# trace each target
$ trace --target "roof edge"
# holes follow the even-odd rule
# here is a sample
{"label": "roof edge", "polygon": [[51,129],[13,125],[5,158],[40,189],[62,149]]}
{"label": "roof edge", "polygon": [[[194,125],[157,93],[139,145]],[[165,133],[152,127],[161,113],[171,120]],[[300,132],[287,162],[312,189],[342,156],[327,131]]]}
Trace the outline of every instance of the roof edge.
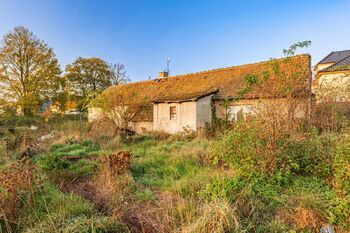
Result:
{"label": "roof edge", "polygon": [[202,98],[206,97],[210,95],[215,94],[220,90],[218,89],[211,91],[201,95],[195,96],[197,97],[183,99],[175,100],[176,99],[170,100],[172,99],[166,100],[156,100],[152,102],[156,104],[159,103],[174,103],[189,102],[196,101]]}
{"label": "roof edge", "polygon": [[349,55],[345,57],[332,65],[320,71],[320,72],[324,71],[325,72],[331,72],[335,70],[330,70],[333,68],[337,66],[337,64],[346,59],[350,57],[350,55]]}

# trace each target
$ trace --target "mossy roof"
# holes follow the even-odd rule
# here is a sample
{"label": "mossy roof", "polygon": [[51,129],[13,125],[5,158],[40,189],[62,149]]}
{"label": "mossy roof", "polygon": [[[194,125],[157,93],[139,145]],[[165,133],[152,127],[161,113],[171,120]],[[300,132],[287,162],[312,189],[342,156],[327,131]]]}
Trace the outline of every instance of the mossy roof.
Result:
{"label": "mossy roof", "polygon": [[[298,81],[303,80],[298,85],[303,89],[308,89],[308,83],[311,78],[310,56],[307,54],[303,54],[292,57],[277,59],[255,63],[210,70],[193,73],[172,76],[164,78],[136,82],[109,87],[102,93],[112,99],[115,96],[128,98],[132,103],[143,104],[149,104],[161,102],[178,102],[195,100],[213,93],[215,99],[224,99],[237,98],[241,92],[247,85],[247,77],[254,75],[262,75],[267,72],[271,72],[273,68],[273,64],[280,64],[280,72],[293,72],[298,69],[299,74]],[[261,98],[262,89],[267,87],[256,86],[248,93],[240,98]],[[272,77],[268,82],[267,86],[272,86],[277,85]],[[286,65],[286,60],[291,62],[293,69]],[[267,96],[270,94],[265,94],[267,98],[277,96]],[[125,104],[129,101],[125,100]]]}

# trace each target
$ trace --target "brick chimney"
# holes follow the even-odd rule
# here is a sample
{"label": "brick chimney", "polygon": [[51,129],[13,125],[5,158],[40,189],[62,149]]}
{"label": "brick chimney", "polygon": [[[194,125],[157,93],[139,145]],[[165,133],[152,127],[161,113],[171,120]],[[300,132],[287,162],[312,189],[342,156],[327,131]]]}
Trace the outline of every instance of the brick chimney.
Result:
{"label": "brick chimney", "polygon": [[163,71],[159,73],[159,78],[164,78],[168,77],[168,73],[169,72]]}

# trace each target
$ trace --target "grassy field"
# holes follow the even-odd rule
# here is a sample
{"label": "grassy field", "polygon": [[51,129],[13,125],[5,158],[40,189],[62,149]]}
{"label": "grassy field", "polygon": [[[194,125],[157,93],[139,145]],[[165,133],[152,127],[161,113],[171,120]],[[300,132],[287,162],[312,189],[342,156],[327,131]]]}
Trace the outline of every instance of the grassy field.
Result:
{"label": "grassy field", "polygon": [[[56,135],[49,140],[40,143],[42,148],[23,158],[19,158],[21,147],[10,152],[2,150],[0,179],[1,195],[1,216],[0,223],[2,232],[266,232],[319,232],[321,227],[328,225],[336,232],[350,232],[350,198],[349,191],[350,137],[347,129],[337,132],[320,132],[310,129],[292,136],[279,138],[272,148],[269,139],[261,134],[257,125],[243,124],[209,139],[193,135],[169,135],[162,133],[152,133],[129,138],[119,137],[113,138],[106,136],[93,137],[88,134],[89,126],[84,127],[83,138],[79,139],[79,125],[75,119],[64,120],[65,127],[58,122],[55,130],[53,125],[48,129],[41,129],[43,134],[56,130]],[[130,154],[130,161],[128,156],[121,157],[117,154],[121,151],[126,155]]]}

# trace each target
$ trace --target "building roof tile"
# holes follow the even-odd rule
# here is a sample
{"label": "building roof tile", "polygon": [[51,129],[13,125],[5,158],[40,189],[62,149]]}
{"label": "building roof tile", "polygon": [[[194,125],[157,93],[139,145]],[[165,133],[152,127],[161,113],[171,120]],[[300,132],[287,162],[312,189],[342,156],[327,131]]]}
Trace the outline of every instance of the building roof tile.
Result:
{"label": "building roof tile", "polygon": [[340,51],[333,51],[320,61],[318,64],[333,63],[339,62],[341,60],[349,56],[350,56],[350,50],[344,50]]}

